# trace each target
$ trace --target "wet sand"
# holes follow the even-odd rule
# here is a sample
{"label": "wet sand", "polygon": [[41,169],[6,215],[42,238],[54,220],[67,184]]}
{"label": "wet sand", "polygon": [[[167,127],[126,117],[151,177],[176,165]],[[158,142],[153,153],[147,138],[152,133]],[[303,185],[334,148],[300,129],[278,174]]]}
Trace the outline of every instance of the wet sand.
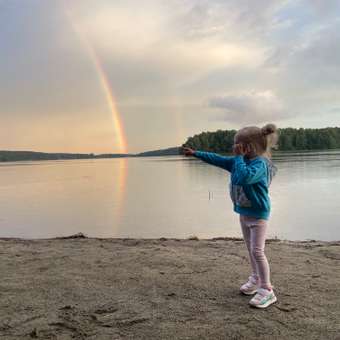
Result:
{"label": "wet sand", "polygon": [[249,275],[249,267],[246,250],[242,240],[237,239],[187,240],[165,239],[99,239],[73,238],[38,240],[0,239],[1,270],[0,293],[0,339],[111,339],[319,339],[340,339],[340,242],[298,242],[267,240],[266,253],[271,265],[272,279],[279,302],[262,311],[248,306],[249,297],[239,294],[239,287]]}

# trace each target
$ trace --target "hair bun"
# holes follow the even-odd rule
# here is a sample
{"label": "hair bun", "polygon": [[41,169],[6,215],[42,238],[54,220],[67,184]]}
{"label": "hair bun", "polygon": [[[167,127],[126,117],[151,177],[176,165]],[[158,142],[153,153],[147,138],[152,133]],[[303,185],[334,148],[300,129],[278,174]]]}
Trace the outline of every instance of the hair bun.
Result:
{"label": "hair bun", "polygon": [[277,131],[277,127],[273,124],[269,124],[265,125],[265,126],[261,128],[262,134],[265,136],[275,133]]}

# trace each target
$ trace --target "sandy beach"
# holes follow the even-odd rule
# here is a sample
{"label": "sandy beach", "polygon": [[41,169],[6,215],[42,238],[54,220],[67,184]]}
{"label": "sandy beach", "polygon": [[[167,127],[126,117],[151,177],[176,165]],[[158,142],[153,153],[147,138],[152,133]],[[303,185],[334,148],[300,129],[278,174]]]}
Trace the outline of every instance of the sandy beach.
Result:
{"label": "sandy beach", "polygon": [[100,239],[79,237],[41,240],[0,239],[1,268],[0,295],[0,339],[7,339],[149,339],[340,339],[340,242],[321,242],[315,241],[297,242],[269,240],[265,249],[271,265],[272,277],[278,302],[264,311],[248,306],[249,297],[239,295],[239,287],[250,273],[246,250],[242,240],[223,238],[207,240],[151,239]]}

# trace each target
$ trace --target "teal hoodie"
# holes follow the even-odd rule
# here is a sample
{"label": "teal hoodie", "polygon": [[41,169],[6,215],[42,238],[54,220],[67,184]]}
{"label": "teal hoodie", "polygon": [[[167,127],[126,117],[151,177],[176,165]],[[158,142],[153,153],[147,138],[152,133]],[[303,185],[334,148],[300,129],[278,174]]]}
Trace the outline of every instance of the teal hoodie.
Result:
{"label": "teal hoodie", "polygon": [[259,156],[251,160],[240,155],[236,156],[222,156],[214,153],[198,151],[195,151],[194,156],[210,164],[217,166],[230,172],[231,173],[230,186],[229,184],[230,195],[234,205],[234,211],[240,214],[261,219],[268,219],[270,214],[271,207],[268,189],[273,177],[276,172],[276,168],[270,160],[265,157]]}

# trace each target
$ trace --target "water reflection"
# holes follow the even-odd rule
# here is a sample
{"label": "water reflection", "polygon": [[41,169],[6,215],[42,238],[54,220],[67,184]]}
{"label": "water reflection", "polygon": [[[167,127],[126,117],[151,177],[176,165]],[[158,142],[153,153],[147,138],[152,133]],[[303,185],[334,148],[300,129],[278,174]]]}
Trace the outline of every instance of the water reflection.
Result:
{"label": "water reflection", "polygon": [[119,229],[123,227],[122,224],[122,218],[125,212],[126,192],[127,184],[126,184],[128,172],[128,162],[126,158],[118,158],[116,161],[117,165],[113,167],[112,181],[111,185],[109,185],[109,189],[111,186],[113,193],[113,202],[116,202],[116,212],[113,216],[112,226],[112,230],[111,235],[115,235],[119,234]]}

